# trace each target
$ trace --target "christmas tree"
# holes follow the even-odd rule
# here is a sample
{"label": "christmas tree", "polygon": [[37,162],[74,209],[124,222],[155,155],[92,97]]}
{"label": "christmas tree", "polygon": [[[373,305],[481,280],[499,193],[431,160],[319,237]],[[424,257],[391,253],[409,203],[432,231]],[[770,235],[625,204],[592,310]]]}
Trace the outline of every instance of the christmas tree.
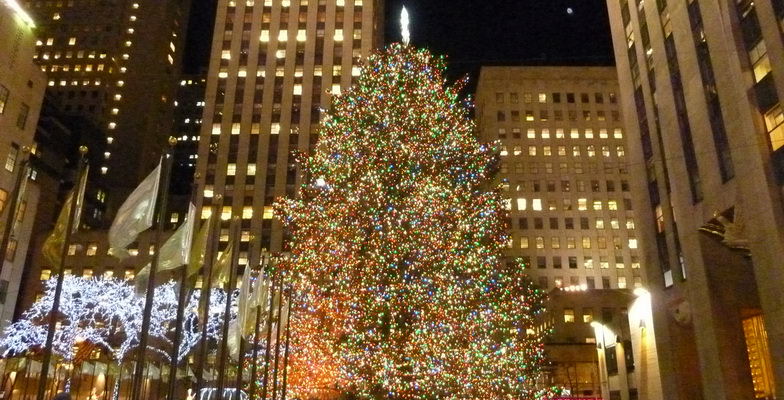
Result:
{"label": "christmas tree", "polygon": [[298,199],[278,201],[275,210],[292,236],[287,269],[300,279],[297,288],[303,306],[292,315],[291,359],[289,377],[292,388],[305,398],[329,387],[358,398],[427,399],[535,399],[545,395],[536,385],[543,354],[540,331],[534,328],[535,318],[542,310],[543,293],[534,287],[524,274],[522,265],[507,265],[501,254],[507,242],[504,202],[497,188],[492,187],[497,148],[475,140],[476,127],[459,95],[460,86],[446,87],[444,58],[406,44],[395,44],[368,57],[354,86],[333,99],[333,105],[323,118],[316,147],[301,163],[307,180]]}

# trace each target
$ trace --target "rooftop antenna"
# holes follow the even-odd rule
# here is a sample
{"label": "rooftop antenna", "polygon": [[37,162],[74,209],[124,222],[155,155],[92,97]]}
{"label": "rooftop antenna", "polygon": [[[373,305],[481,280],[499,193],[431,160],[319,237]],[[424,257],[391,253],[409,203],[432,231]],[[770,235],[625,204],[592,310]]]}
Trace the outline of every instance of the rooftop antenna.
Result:
{"label": "rooftop antenna", "polygon": [[404,45],[408,45],[410,43],[409,16],[407,9],[403,7],[401,12],[401,16],[400,21],[401,25],[402,41]]}

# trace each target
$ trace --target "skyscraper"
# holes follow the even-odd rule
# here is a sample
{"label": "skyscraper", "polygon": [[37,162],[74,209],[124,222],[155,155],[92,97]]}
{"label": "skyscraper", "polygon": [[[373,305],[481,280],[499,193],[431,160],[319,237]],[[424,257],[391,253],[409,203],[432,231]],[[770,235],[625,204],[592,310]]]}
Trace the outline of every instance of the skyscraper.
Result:
{"label": "skyscraper", "polygon": [[510,212],[511,241],[508,252],[510,258],[521,257],[529,267],[531,276],[544,288],[582,286],[591,289],[631,288],[642,285],[641,265],[631,199],[626,151],[626,139],[617,102],[618,87],[614,69],[607,67],[482,67],[477,92],[477,116],[483,141],[501,141],[500,173]]}
{"label": "skyscraper", "polygon": [[780,99],[784,99],[784,0],[666,0],[648,1],[607,0],[627,130],[631,139],[629,154],[633,187],[647,194],[641,199],[638,222],[653,303],[656,338],[659,349],[664,399],[714,399],[775,398],[784,395],[784,309],[779,285],[784,279],[784,209],[781,189],[784,182],[784,114]]}
{"label": "skyscraper", "polygon": [[631,359],[621,364],[600,364],[597,358],[597,338],[593,324],[598,323],[625,337],[606,347],[609,361],[617,353],[631,356],[634,352],[627,317],[627,307],[634,300],[630,289],[642,287],[644,280],[633,204],[627,155],[627,138],[618,101],[618,86],[615,68],[610,67],[482,67],[476,96],[477,116],[482,142],[500,141],[499,176],[509,212],[510,239],[507,252],[508,260],[521,259],[526,265],[530,276],[542,288],[552,292],[543,327],[551,332],[545,338],[545,350],[549,356],[548,384],[568,389],[572,395],[628,399],[639,394],[634,378],[635,365]]}
{"label": "skyscraper", "polygon": [[[330,95],[348,87],[359,72],[358,62],[381,44],[382,2],[377,0],[220,0],[218,7],[206,92],[206,100],[197,164],[199,199],[202,219],[218,211],[224,223],[234,216],[241,218],[242,239],[240,261],[257,264],[261,249],[281,251],[284,238],[280,224],[273,220],[272,205],[275,197],[296,195],[302,177],[295,160],[295,151],[308,152],[316,143],[320,109],[329,107]],[[221,235],[225,241],[229,235]]]}
{"label": "skyscraper", "polygon": [[188,0],[138,0],[96,1],[60,0],[54,1],[28,0],[27,7],[38,22],[36,59],[48,76],[48,89],[66,114],[90,117],[103,129],[107,145],[101,165],[92,165],[92,173],[103,174],[106,186],[114,188],[108,197],[109,213],[123,201],[125,196],[157,163],[162,149],[172,131],[173,112],[186,22],[190,4]]}
{"label": "skyscraper", "polygon": [[[25,161],[34,150],[33,140],[39,113],[43,100],[45,84],[45,76],[32,61],[35,50],[34,22],[19,4],[13,0],[0,1],[0,82],[0,155],[3,167],[0,172],[0,237],[8,233],[6,249],[0,249],[0,253],[8,249],[0,259],[3,268],[0,277],[0,326],[4,326],[12,317],[24,267],[38,200],[38,189],[35,182],[29,181]],[[14,197],[17,192],[23,193],[13,208]]]}

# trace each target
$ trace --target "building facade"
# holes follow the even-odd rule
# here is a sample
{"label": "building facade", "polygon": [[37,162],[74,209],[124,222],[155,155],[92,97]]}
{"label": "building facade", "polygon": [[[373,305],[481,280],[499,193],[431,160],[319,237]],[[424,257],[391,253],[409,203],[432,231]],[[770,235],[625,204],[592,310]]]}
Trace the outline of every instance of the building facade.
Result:
{"label": "building facade", "polygon": [[607,67],[482,67],[476,96],[477,116],[482,142],[500,141],[500,177],[509,212],[510,241],[507,256],[511,259],[521,258],[528,267],[530,275],[543,288],[577,286],[589,289],[620,289],[638,287],[643,284],[637,232],[630,194],[625,132],[622,127],[621,113],[617,100],[618,87],[614,69]]}
{"label": "building facade", "polygon": [[[3,160],[3,167],[0,172],[0,235],[4,235],[10,225],[6,254],[2,259],[2,271],[0,275],[0,328],[12,319],[21,280],[38,201],[38,188],[27,170],[24,162],[35,149],[33,139],[46,85],[45,76],[32,61],[35,50],[34,21],[15,0],[3,0],[0,4],[0,76],[0,156]],[[15,193],[22,193],[18,198],[17,207],[10,207]],[[17,186],[17,181],[27,183]]]}
{"label": "building facade", "polygon": [[499,142],[499,177],[509,212],[510,241],[506,255],[510,261],[520,260],[526,265],[529,275],[544,289],[551,291],[545,348],[550,364],[547,384],[567,389],[566,398],[606,398],[623,400],[638,399],[633,362],[629,367],[607,371],[600,368],[596,338],[591,323],[598,321],[615,326],[622,341],[630,341],[626,315],[632,288],[641,288],[644,282],[626,150],[628,141],[623,127],[615,68],[610,67],[482,67],[476,97],[478,123],[482,142]]}
{"label": "building facade", "polygon": [[92,2],[69,0],[58,1],[28,0],[26,6],[38,23],[36,60],[48,76],[48,91],[65,114],[90,118],[102,129],[106,144],[101,163],[91,167],[103,176],[107,187],[114,188],[107,198],[107,217],[111,218],[114,211],[138,182],[154,168],[172,131],[174,100],[178,83],[185,28],[190,6],[189,0],[129,0]]}
{"label": "building facade", "polygon": [[266,0],[246,1],[220,0],[218,6],[206,92],[206,102],[198,151],[197,178],[200,195],[196,201],[203,219],[218,211],[223,222],[221,238],[228,241],[228,222],[233,216],[241,218],[241,235],[240,264],[249,261],[256,266],[261,250],[281,251],[284,237],[280,223],[273,220],[272,206],[275,198],[281,196],[296,196],[301,177],[294,155],[295,150],[306,153],[316,144],[320,110],[329,106],[331,94],[348,87],[359,73],[358,62],[381,44],[382,1],[373,0]]}
{"label": "building facade", "polygon": [[664,397],[670,399],[774,399],[784,395],[784,306],[779,287],[784,277],[781,261],[784,255],[784,209],[782,199],[784,139],[784,114],[780,99],[784,99],[784,2],[780,0],[671,0],[643,1],[607,0],[626,129],[632,139],[629,148],[632,189],[644,194],[636,205],[639,212],[638,220],[652,301]]}
{"label": "building facade", "polygon": [[198,155],[198,146],[201,130],[205,103],[204,98],[206,86],[206,75],[185,75],[181,77],[177,92],[174,115],[174,129],[172,135],[178,139],[173,153],[172,186],[172,193],[186,196],[191,194]]}

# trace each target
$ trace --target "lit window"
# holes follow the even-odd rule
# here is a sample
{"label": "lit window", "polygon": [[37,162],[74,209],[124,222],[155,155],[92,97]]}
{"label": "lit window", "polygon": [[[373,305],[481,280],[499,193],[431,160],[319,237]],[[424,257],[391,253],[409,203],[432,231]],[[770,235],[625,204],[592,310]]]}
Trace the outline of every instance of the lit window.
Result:
{"label": "lit window", "polygon": [[628,247],[631,249],[637,249],[638,245],[638,242],[636,238],[629,238],[628,241]]}
{"label": "lit window", "polygon": [[72,46],[76,44],[76,38],[74,37],[70,37],[68,41],[68,45],[71,45]]}
{"label": "lit window", "polygon": [[540,199],[532,199],[532,209],[535,211],[542,211],[542,200]]}
{"label": "lit window", "polygon": [[626,277],[621,276],[617,278],[617,285],[619,289],[625,289],[627,286]]}
{"label": "lit window", "polygon": [[229,176],[234,176],[236,175],[237,167],[236,163],[229,163],[227,164],[226,175]]}
{"label": "lit window", "polygon": [[307,37],[306,30],[300,29],[302,30],[298,30],[297,37],[297,41],[302,42],[306,41]]}
{"label": "lit window", "polygon": [[749,56],[752,66],[753,74],[756,82],[760,82],[764,78],[770,73],[771,69],[770,61],[767,52],[766,45],[764,40],[760,40],[750,52],[749,50]]}
{"label": "lit window", "polygon": [[201,219],[209,219],[212,215],[212,207],[210,206],[203,206],[201,213]]}
{"label": "lit window", "polygon": [[267,30],[263,30],[260,35],[260,41],[263,42],[267,42],[270,40],[269,31]]}
{"label": "lit window", "polygon": [[98,248],[98,244],[96,243],[90,243],[87,245],[86,254],[88,256],[94,256],[97,254]]}
{"label": "lit window", "polygon": [[232,215],[232,207],[230,206],[224,206],[221,211],[221,215],[220,216],[221,220],[226,221],[230,220]]}
{"label": "lit window", "polygon": [[[764,114],[764,118],[766,127],[771,144],[771,148],[775,151],[784,145],[784,112],[781,105],[776,105]],[[0,107],[2,107],[1,103]]]}
{"label": "lit window", "polygon": [[342,29],[336,29],[334,35],[334,41],[338,41],[336,42],[342,41],[344,40],[343,31]]}
{"label": "lit window", "polygon": [[251,219],[253,215],[253,208],[250,206],[244,206],[242,212],[242,219]]}
{"label": "lit window", "polygon": [[570,308],[565,308],[564,311],[564,322],[567,323],[574,323],[575,321],[574,309]]}
{"label": "lit window", "polygon": [[545,245],[545,243],[544,238],[540,236],[535,238],[535,244],[537,249],[544,249]]}
{"label": "lit window", "polygon": [[265,206],[263,209],[263,213],[262,218],[266,220],[269,220],[273,218],[274,214],[273,207],[271,206]]}
{"label": "lit window", "polygon": [[538,99],[539,103],[546,103],[547,101],[547,94],[545,93],[539,93],[538,95]]}
{"label": "lit window", "polygon": [[520,248],[525,249],[529,248],[529,238],[527,237],[521,237],[520,240]]}
{"label": "lit window", "polygon": [[288,32],[284,30],[280,30],[278,34],[278,41],[285,42],[287,41],[288,37]]}
{"label": "lit window", "polygon": [[51,270],[49,269],[45,269],[41,270],[40,280],[44,281],[50,279],[51,275]]}

